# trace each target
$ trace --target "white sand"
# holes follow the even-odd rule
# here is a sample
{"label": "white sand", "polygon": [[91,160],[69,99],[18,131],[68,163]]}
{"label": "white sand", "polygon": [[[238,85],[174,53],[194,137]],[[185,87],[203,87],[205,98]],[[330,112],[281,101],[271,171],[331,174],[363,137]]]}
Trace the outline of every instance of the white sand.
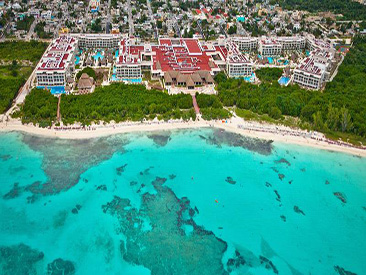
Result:
{"label": "white sand", "polygon": [[225,124],[221,121],[202,121],[180,122],[182,121],[162,122],[127,123],[100,125],[91,126],[89,130],[61,130],[40,128],[32,125],[22,125],[20,121],[12,119],[8,122],[0,122],[0,131],[3,132],[17,131],[45,137],[53,137],[65,139],[83,139],[99,137],[122,133],[149,131],[158,131],[178,129],[196,128],[211,127],[223,129],[232,132],[251,137],[306,146],[310,146],[316,148],[347,153],[359,156],[366,157],[366,148],[362,149],[343,145],[331,144],[324,140],[316,140],[314,137],[321,139],[322,135],[318,133],[311,135],[305,131],[268,124],[263,124],[256,122],[249,122],[237,117],[229,120]]}

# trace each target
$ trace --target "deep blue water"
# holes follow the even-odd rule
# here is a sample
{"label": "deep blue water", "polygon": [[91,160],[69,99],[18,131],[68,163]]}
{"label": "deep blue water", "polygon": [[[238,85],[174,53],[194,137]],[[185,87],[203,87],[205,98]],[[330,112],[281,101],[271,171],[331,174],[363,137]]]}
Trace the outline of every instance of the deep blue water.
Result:
{"label": "deep blue water", "polygon": [[322,274],[347,274],[346,271],[366,275],[366,158],[285,144],[260,141],[217,130],[203,129],[168,132],[119,135],[104,138],[78,141],[48,139],[15,133],[0,134],[0,274],[58,274],[62,271],[66,274]]}

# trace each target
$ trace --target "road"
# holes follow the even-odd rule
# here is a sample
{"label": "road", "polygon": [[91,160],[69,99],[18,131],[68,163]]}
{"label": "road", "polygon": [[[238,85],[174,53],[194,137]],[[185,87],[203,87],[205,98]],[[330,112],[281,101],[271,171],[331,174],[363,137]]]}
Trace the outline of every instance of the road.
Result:
{"label": "road", "polygon": [[109,0],[108,3],[107,15],[106,24],[106,32],[107,34],[110,33],[111,25],[111,15],[110,11],[111,9],[111,0]]}
{"label": "road", "polygon": [[132,13],[131,0],[129,0],[127,1],[128,9],[128,13],[129,29],[129,35],[132,36],[134,35],[134,24],[132,16]]}
{"label": "road", "polygon": [[32,24],[29,30],[27,35],[26,36],[25,40],[27,40],[28,41],[32,39],[32,35],[34,34],[34,30],[38,22],[38,18],[36,18],[32,23]]}
{"label": "road", "polygon": [[154,28],[154,33],[155,39],[158,39],[158,31],[156,21],[153,14],[151,7],[151,5],[150,0],[147,0],[147,5],[151,20],[153,22]]}

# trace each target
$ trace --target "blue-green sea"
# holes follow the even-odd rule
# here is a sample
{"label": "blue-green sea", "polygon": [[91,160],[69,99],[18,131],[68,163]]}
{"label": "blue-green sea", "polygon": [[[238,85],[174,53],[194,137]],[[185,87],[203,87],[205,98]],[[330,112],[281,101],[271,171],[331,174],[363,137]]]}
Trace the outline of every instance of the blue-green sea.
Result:
{"label": "blue-green sea", "polygon": [[133,133],[86,140],[72,140],[50,139],[15,132],[0,134],[0,274],[241,274],[366,274],[366,159],[351,155],[249,138],[215,129],[200,129],[145,133]]}

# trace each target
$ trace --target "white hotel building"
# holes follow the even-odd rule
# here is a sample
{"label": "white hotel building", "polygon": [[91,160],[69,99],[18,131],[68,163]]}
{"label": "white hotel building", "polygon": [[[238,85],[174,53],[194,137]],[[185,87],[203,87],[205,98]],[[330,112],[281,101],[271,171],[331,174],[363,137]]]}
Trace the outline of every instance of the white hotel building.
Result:
{"label": "white hotel building", "polygon": [[261,38],[258,43],[258,51],[261,56],[264,57],[280,56],[282,52],[282,44],[277,41],[276,39],[268,38]]}
{"label": "white hotel building", "polygon": [[36,79],[38,87],[44,87],[65,86],[68,77],[72,75],[74,71],[75,54],[77,47],[77,41],[75,38],[68,36],[61,36],[53,41],[47,49],[45,53],[38,64],[36,72]]}
{"label": "white hotel building", "polygon": [[253,72],[253,65],[250,61],[248,57],[241,53],[237,44],[231,42],[227,42],[229,43],[226,43],[227,54],[226,61],[226,70],[229,77],[242,77],[251,76]]}
{"label": "white hotel building", "polygon": [[118,58],[116,62],[116,78],[125,80],[132,79],[137,79],[142,78],[142,71],[141,66],[140,51],[132,52],[130,46],[130,41],[128,38],[124,38],[120,41],[119,54]]}
{"label": "white hotel building", "polygon": [[322,50],[318,49],[311,52],[309,57],[305,58],[296,68],[294,72],[293,82],[298,84],[306,88],[313,89],[321,89],[329,76],[329,68],[334,57],[334,50]]}
{"label": "white hotel building", "polygon": [[107,48],[110,49],[118,49],[122,36],[119,34],[72,34],[72,36],[74,36],[78,39],[80,48],[84,48],[103,49]]}
{"label": "white hotel building", "polygon": [[234,43],[237,45],[238,45],[240,51],[250,52],[253,51],[257,50],[258,46],[258,39],[255,37],[232,37],[228,39],[230,40],[229,41]]}

